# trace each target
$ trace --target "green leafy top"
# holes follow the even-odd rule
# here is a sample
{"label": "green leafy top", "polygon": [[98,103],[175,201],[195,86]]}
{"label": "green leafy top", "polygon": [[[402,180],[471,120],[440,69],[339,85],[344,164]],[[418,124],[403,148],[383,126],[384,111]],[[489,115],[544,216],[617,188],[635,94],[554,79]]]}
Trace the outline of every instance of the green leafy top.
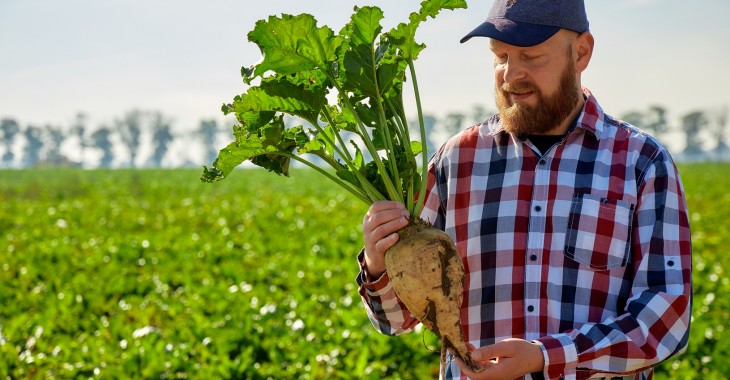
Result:
{"label": "green leafy top", "polygon": [[[419,192],[426,172],[427,153],[424,148],[425,134],[417,82],[413,62],[426,46],[415,41],[415,33],[421,23],[444,9],[466,8],[466,0],[427,0],[421,3],[420,11],[412,13],[407,21],[382,34],[383,11],[375,6],[356,7],[350,21],[336,34],[327,26],[318,27],[314,16],[307,14],[274,16],[258,21],[248,37],[262,52],[263,58],[258,64],[241,70],[244,82],[250,85],[249,89],[221,108],[225,114],[234,113],[240,124],[233,127],[235,140],[221,151],[211,167],[205,167],[200,179],[209,183],[223,179],[237,166],[247,160],[277,174],[288,175],[291,160],[298,161],[318,171],[367,203],[385,199],[400,201],[416,216],[421,212],[424,192]],[[411,139],[403,105],[402,89],[408,72],[414,87],[420,127],[420,141]],[[285,121],[284,114],[295,116],[308,125],[291,125]],[[422,154],[420,174],[415,157]],[[307,155],[315,155],[319,160],[309,160]]]}

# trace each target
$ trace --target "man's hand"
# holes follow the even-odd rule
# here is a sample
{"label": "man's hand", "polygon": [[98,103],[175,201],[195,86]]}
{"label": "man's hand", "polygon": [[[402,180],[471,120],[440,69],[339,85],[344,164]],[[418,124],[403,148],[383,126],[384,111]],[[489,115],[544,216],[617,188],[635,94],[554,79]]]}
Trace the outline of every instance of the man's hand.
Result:
{"label": "man's hand", "polygon": [[407,211],[402,203],[393,201],[377,201],[371,205],[363,220],[363,234],[365,246],[365,260],[368,276],[373,279],[380,277],[385,270],[385,252],[398,241],[399,235],[395,232],[408,225],[409,212]]}
{"label": "man's hand", "polygon": [[475,372],[469,369],[464,362],[457,358],[455,360],[461,371],[465,375],[474,380],[503,379],[513,379],[518,378],[530,373],[543,371],[544,367],[544,359],[542,351],[539,345],[525,340],[511,338],[472,351],[472,358],[476,364],[482,366],[483,370],[479,372]]}

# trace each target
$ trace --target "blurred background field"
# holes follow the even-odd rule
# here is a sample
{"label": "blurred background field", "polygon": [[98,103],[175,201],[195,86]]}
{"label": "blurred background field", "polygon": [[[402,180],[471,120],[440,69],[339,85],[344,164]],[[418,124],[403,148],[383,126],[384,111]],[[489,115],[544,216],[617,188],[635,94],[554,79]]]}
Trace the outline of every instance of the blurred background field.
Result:
{"label": "blurred background field", "polygon": [[[430,333],[421,331],[396,338],[381,336],[371,326],[360,303],[355,282],[358,268],[355,257],[362,245],[359,225],[367,206],[305,169],[295,169],[291,178],[274,176],[261,170],[238,170],[227,180],[213,185],[198,182],[198,169],[92,170],[66,169],[0,170],[0,378],[164,378],[280,379],[379,378],[423,379],[438,376],[438,341]],[[691,215],[694,256],[694,305],[690,347],[685,354],[662,365],[656,378],[724,378],[729,371],[730,340],[725,325],[730,316],[730,281],[726,274],[730,259],[726,252],[730,242],[730,164],[696,163],[680,165]]]}

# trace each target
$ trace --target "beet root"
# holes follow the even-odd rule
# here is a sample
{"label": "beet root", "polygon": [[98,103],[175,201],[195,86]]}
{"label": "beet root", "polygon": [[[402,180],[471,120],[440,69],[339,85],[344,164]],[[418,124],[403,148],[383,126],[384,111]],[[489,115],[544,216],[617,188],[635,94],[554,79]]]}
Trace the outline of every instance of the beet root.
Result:
{"label": "beet root", "polygon": [[466,342],[461,324],[461,307],[463,299],[465,272],[463,264],[454,243],[446,233],[433,227],[427,222],[417,219],[408,226],[398,232],[400,236],[398,243],[388,250],[385,257],[386,269],[394,290],[400,299],[412,314],[426,327],[438,336],[442,344],[442,369],[445,368],[444,357],[444,350],[448,350],[477,372],[480,368],[472,361]]}

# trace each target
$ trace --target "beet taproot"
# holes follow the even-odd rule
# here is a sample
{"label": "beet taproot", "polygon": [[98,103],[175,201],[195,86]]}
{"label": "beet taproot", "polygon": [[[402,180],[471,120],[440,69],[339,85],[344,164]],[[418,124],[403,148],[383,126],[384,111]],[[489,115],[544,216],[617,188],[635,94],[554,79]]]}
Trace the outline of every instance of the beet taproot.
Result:
{"label": "beet taproot", "polygon": [[461,323],[461,308],[463,297],[465,270],[459,254],[453,242],[447,234],[422,220],[417,219],[398,232],[400,237],[398,243],[388,250],[385,257],[386,270],[394,290],[409,311],[427,328],[437,335],[442,344],[441,367],[445,369],[445,350],[448,350],[477,372],[480,368],[472,360],[464,335]]}

